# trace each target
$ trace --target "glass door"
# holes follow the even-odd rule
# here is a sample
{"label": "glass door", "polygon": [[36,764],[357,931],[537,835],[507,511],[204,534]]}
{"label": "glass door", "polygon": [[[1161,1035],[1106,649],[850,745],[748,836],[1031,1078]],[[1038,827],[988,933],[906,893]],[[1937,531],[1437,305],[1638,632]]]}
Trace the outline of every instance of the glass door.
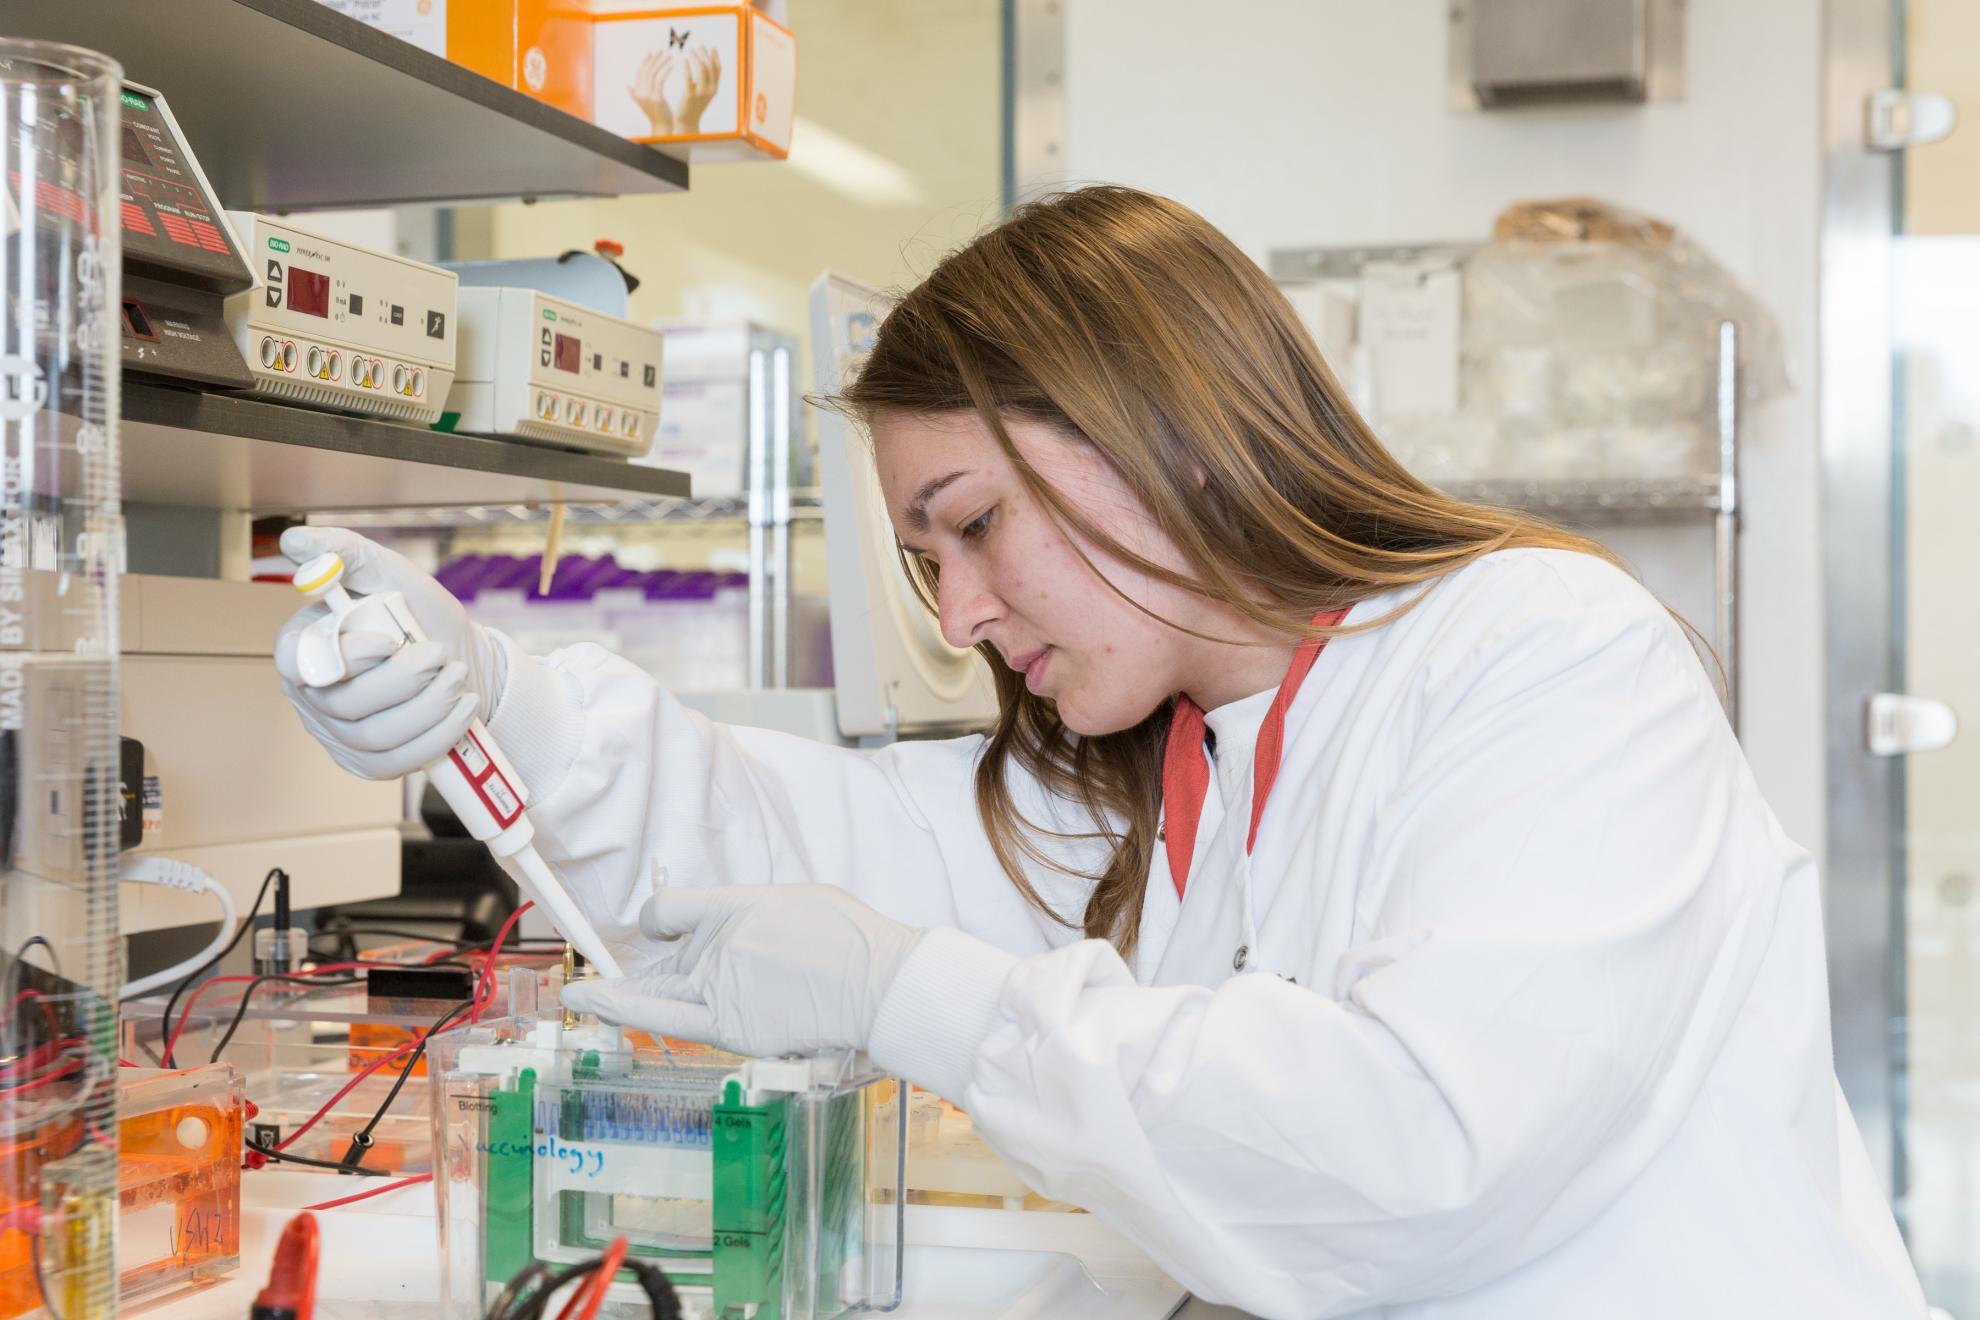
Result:
{"label": "glass door", "polygon": [[1927,747],[1946,737],[1948,714],[1966,726],[1942,746],[1904,755],[1901,772],[1896,930],[1903,941],[1893,1096],[1896,1134],[1894,1178],[1898,1211],[1930,1300],[1957,1320],[1980,1320],[1980,518],[1980,164],[1980,5],[1971,0],[1905,0],[1899,50],[1905,88],[1950,97],[1967,120],[1937,142],[1905,148],[1898,166],[1892,272],[1894,552],[1899,674],[1907,697],[1944,704],[1914,710],[1911,729]]}

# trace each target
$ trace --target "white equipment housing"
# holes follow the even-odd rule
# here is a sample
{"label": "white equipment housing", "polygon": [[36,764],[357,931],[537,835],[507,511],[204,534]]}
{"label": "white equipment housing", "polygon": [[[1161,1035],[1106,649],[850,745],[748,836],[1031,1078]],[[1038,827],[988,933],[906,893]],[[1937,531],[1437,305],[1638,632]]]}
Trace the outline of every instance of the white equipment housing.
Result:
{"label": "white equipment housing", "polygon": [[[121,591],[122,732],[145,744],[148,777],[156,774],[157,806],[148,783],[142,854],[157,854],[195,865],[223,883],[244,915],[268,869],[278,865],[291,874],[294,906],[303,909],[393,895],[400,891],[402,785],[361,780],[338,766],[297,719],[281,689],[271,654],[271,640],[296,608],[297,595],[289,586],[129,574]],[[121,885],[121,930],[127,934],[214,921],[212,899],[163,885]]]}
{"label": "white equipment housing", "polygon": [[252,393],[281,400],[423,424],[438,420],[455,372],[457,278],[451,271],[334,239],[253,212],[231,212],[230,217],[255,277],[254,288],[227,300],[227,323],[255,381]]}
{"label": "white equipment housing", "polygon": [[[866,433],[843,414],[827,408],[817,414],[818,457],[826,536],[835,688],[831,691],[797,689],[681,694],[683,702],[720,721],[779,730],[824,741],[881,742],[904,736],[940,736],[984,728],[996,716],[996,697],[988,666],[979,654],[950,647],[902,571]],[[809,292],[815,381],[820,395],[836,395],[863,361],[888,303],[877,290],[826,272]]]}
{"label": "white equipment housing", "polygon": [[663,338],[660,332],[529,288],[465,287],[458,292],[462,322],[459,370],[445,406],[455,430],[630,457],[645,455],[659,427]]}

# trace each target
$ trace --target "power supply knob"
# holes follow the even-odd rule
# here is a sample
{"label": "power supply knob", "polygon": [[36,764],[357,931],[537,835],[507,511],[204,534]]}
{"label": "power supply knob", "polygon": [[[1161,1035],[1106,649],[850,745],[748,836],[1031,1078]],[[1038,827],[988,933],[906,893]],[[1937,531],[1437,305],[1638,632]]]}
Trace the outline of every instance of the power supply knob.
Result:
{"label": "power supply knob", "polygon": [[280,358],[280,347],[272,337],[264,336],[261,342],[260,351],[260,359],[264,368],[274,369]]}

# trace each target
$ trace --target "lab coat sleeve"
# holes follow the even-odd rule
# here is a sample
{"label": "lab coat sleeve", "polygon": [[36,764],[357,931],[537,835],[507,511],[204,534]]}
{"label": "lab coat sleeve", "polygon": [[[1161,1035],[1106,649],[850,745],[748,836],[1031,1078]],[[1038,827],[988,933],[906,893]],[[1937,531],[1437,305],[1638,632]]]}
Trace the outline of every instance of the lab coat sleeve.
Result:
{"label": "lab coat sleeve", "polygon": [[[902,743],[877,751],[853,751],[771,731],[720,724],[688,709],[639,668],[594,645],[581,645],[535,660],[500,634],[508,675],[489,729],[528,786],[537,846],[627,968],[652,966],[670,947],[643,940],[636,927],[639,910],[658,884],[829,883],[845,888],[887,915],[916,926],[953,925],[1020,950],[1038,951],[1073,937],[1042,914],[1010,906],[1016,891],[999,867],[976,814],[973,783],[981,737]],[[1016,786],[1047,819],[1061,819],[1062,806],[1043,802],[1034,782]]]}
{"label": "lab coat sleeve", "polygon": [[1312,989],[1266,974],[1236,976],[1218,987],[1139,988],[1110,946],[1090,941],[1019,959],[949,931],[929,933],[884,1001],[873,1049],[879,1062],[963,1104],[990,1145],[1042,1193],[1097,1211],[1198,1294],[1269,1317],[1324,1317],[1471,1289],[1534,1260],[1599,1214],[1649,1162],[1691,1104],[1765,951],[1788,850],[1761,804],[1703,672],[1679,630],[1647,597],[1533,610],[1458,652],[1416,692],[1412,744],[1366,854],[1366,875],[1337,878],[1367,897],[1355,944]]}

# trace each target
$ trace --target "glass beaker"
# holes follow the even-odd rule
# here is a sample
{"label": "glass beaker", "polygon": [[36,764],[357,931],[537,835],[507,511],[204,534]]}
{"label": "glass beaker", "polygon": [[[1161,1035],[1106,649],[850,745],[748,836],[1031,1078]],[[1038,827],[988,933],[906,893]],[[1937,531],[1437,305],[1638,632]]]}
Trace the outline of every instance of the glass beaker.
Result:
{"label": "glass beaker", "polygon": [[121,973],[116,890],[120,808],[117,595],[122,539],[118,466],[121,69],[101,54],[54,44],[0,39],[0,222],[0,591],[0,1318],[41,1307],[65,1320],[111,1316],[115,1310],[117,996]]}

